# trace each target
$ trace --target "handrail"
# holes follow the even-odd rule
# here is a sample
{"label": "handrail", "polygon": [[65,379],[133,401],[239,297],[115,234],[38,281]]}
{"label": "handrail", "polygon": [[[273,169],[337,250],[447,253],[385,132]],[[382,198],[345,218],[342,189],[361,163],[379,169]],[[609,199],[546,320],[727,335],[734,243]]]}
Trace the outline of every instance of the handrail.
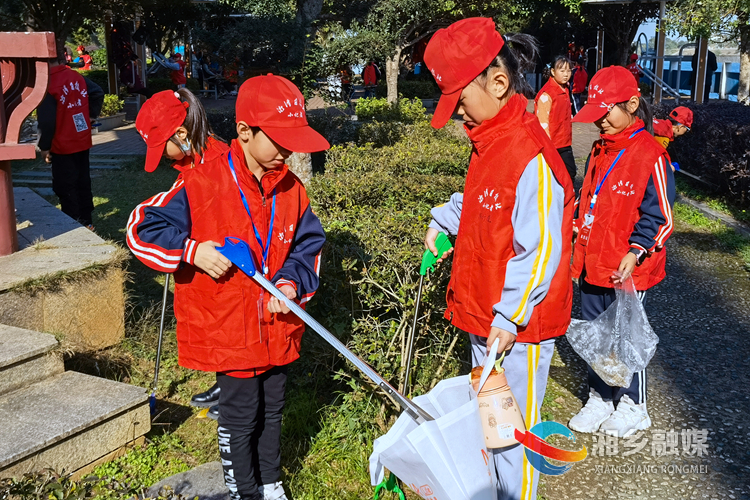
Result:
{"label": "handrail", "polygon": [[[696,43],[692,42],[692,43],[683,44],[680,48],[678,54],[679,58],[677,68],[677,85],[679,89],[681,81],[681,66],[683,58],[683,49],[690,47],[696,47]],[[692,87],[690,90],[692,96]],[[694,67],[691,71],[695,71]]]}

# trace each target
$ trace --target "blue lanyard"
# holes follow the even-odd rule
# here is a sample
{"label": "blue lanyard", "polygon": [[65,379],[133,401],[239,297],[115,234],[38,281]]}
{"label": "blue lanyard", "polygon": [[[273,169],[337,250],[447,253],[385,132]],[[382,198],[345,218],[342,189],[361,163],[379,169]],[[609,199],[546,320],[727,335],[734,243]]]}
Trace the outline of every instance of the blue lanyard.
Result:
{"label": "blue lanyard", "polygon": [[[626,149],[622,149],[618,154],[613,162],[607,171],[604,176],[598,184],[592,197],[589,209],[589,213],[592,211],[596,203],[598,195],[604,183],[611,172],[624,153],[625,153]],[[644,128],[640,128],[634,132],[629,136],[629,140],[637,134],[644,130]]]}
{"label": "blue lanyard", "polygon": [[252,215],[245,195],[240,187],[233,162],[231,151],[228,155],[229,166],[234,180],[238,188],[242,202],[249,216],[256,239],[262,251],[262,258],[261,267],[263,271],[263,274],[268,274],[267,262],[270,249],[273,227],[273,223],[275,215],[276,197],[276,189],[273,190],[272,205],[271,216],[268,229],[268,235],[265,247],[264,246],[260,235],[254,223]]}

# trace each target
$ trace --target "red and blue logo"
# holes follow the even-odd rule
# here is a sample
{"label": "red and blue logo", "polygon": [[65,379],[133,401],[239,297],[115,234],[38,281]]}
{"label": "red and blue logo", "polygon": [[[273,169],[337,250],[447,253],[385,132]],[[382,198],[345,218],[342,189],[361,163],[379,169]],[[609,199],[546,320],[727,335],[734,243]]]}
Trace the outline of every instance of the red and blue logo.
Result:
{"label": "red and blue logo", "polygon": [[[583,460],[587,455],[587,450],[585,446],[580,451],[570,451],[557,448],[547,443],[546,438],[555,435],[562,435],[575,443],[576,437],[565,425],[551,421],[545,421],[535,425],[528,431],[523,433],[516,429],[515,437],[525,448],[525,455],[530,464],[538,471],[547,475],[560,475],[570,470],[576,462]],[[554,465],[546,459],[551,459],[567,463],[563,465]]]}

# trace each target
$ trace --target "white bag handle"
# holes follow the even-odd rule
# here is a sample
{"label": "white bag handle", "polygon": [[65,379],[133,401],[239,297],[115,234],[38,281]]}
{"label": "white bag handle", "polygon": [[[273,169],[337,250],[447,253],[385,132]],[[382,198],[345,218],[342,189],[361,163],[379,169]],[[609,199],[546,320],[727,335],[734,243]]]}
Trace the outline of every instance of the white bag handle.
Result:
{"label": "white bag handle", "polygon": [[489,376],[494,365],[497,354],[499,347],[499,338],[497,338],[492,345],[489,353],[485,359],[484,366],[480,380],[477,392],[478,393],[481,391]]}

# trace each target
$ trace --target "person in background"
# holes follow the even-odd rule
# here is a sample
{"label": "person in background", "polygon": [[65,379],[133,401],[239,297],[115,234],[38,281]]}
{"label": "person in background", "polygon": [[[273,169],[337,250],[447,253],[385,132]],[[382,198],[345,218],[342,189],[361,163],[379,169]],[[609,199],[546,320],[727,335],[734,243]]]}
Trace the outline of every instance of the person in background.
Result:
{"label": "person in background", "polygon": [[638,55],[634,53],[630,55],[630,63],[627,67],[628,71],[632,74],[637,82],[639,82],[643,72],[638,64],[637,65]]}
{"label": "person in background", "polygon": [[364,98],[375,96],[375,90],[377,83],[379,71],[373,60],[369,60],[363,71],[363,78],[365,90]]}
{"label": "person in background", "polygon": [[90,176],[89,151],[92,145],[91,130],[91,121],[99,115],[103,104],[104,92],[97,84],[65,65],[64,54],[50,61],[49,81],[46,96],[37,109],[38,126],[40,134],[38,148],[46,160],[51,155],[53,190],[60,200],[61,210],[87,228],[94,230],[92,216],[94,208]]}
{"label": "person in background", "polygon": [[[708,101],[714,73],[717,71],[718,67],[717,59],[715,53],[709,50],[708,49],[706,59],[706,71],[704,100]],[[691,60],[693,70],[690,79],[692,100],[695,100],[695,91],[696,71],[698,64],[698,52],[695,52]]]}
{"label": "person in background", "polygon": [[92,69],[93,62],[91,57],[88,52],[83,45],[79,45],[77,48],[78,57],[72,61],[71,66],[87,71]]}
{"label": "person in background", "polygon": [[192,70],[194,76],[198,81],[200,90],[204,90],[204,78],[202,65],[203,65],[202,59],[203,57],[202,51],[194,51],[191,56]]}
{"label": "person in background", "polygon": [[[689,108],[682,106],[678,106],[671,111],[667,120],[653,119],[654,137],[666,150],[672,141],[690,131],[693,123],[693,112]],[[679,171],[679,164],[672,162],[671,165],[673,171]]]}
{"label": "person in background", "polygon": [[569,94],[569,82],[571,74],[570,62],[565,55],[560,55],[553,60],[552,64],[545,68],[544,75],[547,81],[535,98],[535,113],[542,127],[551,140],[563,160],[572,182],[575,178],[577,169],[572,149],[571,101]]}
{"label": "person in background", "polygon": [[588,74],[585,69],[584,64],[584,58],[579,56],[572,78],[572,90],[574,109],[574,115],[579,112],[585,102],[585,98],[588,82]]}

